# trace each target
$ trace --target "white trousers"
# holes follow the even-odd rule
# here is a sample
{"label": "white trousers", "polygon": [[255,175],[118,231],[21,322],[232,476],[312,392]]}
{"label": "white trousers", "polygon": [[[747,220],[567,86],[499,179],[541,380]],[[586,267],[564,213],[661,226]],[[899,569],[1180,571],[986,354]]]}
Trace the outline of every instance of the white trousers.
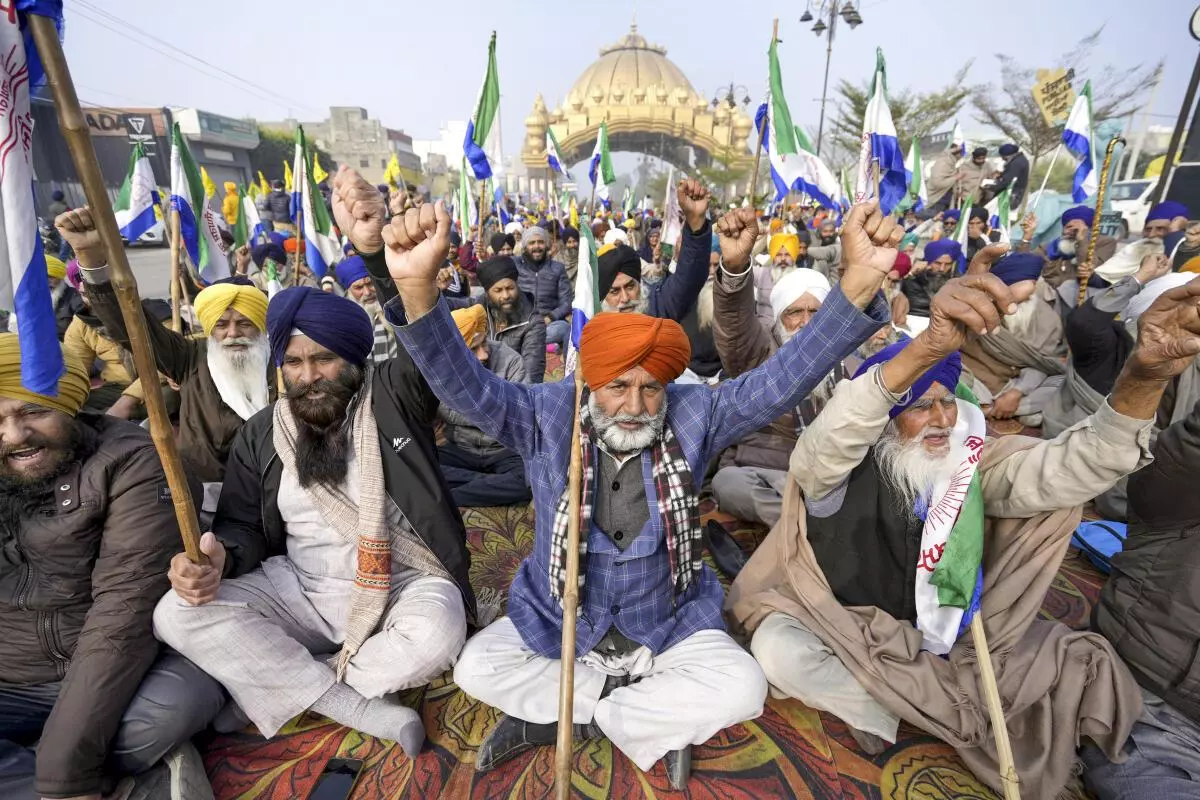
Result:
{"label": "white trousers", "polygon": [[[705,742],[723,728],[760,716],[768,689],[762,671],[752,657],[721,630],[706,630],[695,634],[656,656],[644,647],[617,662],[593,653],[575,663],[573,720],[578,723],[596,722],[609,740],[645,772],[670,751]],[[538,725],[557,721],[561,661],[539,656],[526,647],[511,620],[505,616],[470,638],[454,670],[455,683],[469,695],[519,719]],[[607,674],[627,674],[641,679],[600,699]]]}
{"label": "white trousers", "polygon": [[[154,634],[220,682],[265,737],[271,737],[289,720],[306,710],[334,684],[335,674],[322,657],[340,650],[342,641],[300,587],[289,559],[278,555],[244,576],[221,581],[218,596],[208,604],[193,607],[170,590],[154,611]],[[452,665],[465,640],[466,624],[461,594],[453,582],[439,577],[418,577],[394,588],[377,632],[366,640],[347,666],[345,683],[367,698],[375,698],[427,683]]]}
{"label": "white trousers", "polygon": [[876,735],[890,743],[895,743],[900,721],[869,694],[834,653],[813,633],[795,618],[776,611],[765,618],[755,632],[751,642],[751,651],[760,664],[771,686],[813,708],[833,714],[854,728]]}

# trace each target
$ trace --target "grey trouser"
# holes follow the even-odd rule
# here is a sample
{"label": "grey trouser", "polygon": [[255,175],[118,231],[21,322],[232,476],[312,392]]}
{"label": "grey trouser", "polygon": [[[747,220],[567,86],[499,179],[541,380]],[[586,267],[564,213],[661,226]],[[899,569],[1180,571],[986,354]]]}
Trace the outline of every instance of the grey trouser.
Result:
{"label": "grey trouser", "polygon": [[762,523],[772,528],[782,514],[782,493],[786,486],[787,471],[762,468],[730,466],[718,470],[712,481],[712,491],[721,510],[745,521]]}

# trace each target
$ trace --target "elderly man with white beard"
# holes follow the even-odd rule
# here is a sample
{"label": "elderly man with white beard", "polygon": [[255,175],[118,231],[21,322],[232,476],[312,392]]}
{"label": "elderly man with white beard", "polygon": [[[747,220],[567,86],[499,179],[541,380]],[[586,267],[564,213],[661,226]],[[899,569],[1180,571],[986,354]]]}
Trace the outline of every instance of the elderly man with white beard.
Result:
{"label": "elderly man with white beard", "polygon": [[371,356],[374,363],[380,363],[399,354],[399,346],[391,326],[387,323],[377,296],[376,289],[363,258],[358,255],[352,255],[339,262],[336,268],[337,280],[345,292],[346,296],[366,311],[373,323],[374,335],[374,343]]}
{"label": "elderly man with white beard", "polygon": [[1059,622],[1038,619],[1038,612],[1088,500],[1149,461],[1148,441],[1162,390],[1200,353],[1200,280],[1165,292],[1140,318],[1138,340],[1112,392],[1096,412],[1052,441],[1015,437],[987,440],[983,415],[959,381],[958,351],[969,334],[991,335],[1015,307],[1010,289],[994,275],[972,274],[950,281],[935,298],[930,327],[913,341],[892,346],[868,361],[855,380],[842,383],[818,420],[802,434],[792,458],[782,518],[732,586],[727,607],[772,684],[786,694],[843,719],[865,745],[880,750],[904,720],[951,744],[980,779],[999,789],[999,772],[973,645],[963,632],[977,612],[987,631],[1024,798],[1054,798],[1072,775],[1079,740],[1089,737],[1108,759],[1117,759],[1141,707],[1137,685],[1106,639],[1094,633],[1071,631]]}
{"label": "elderly man with white beard", "polygon": [[1013,314],[1006,315],[1000,328],[986,336],[969,336],[962,349],[963,364],[974,378],[971,388],[989,417],[996,419],[1015,418],[1026,426],[1037,427],[1042,424],[1042,410],[1054,399],[1064,381],[1066,349],[1062,321],[1053,306],[1053,290],[1039,279],[1045,259],[1035,253],[1013,253],[997,262],[990,272],[1009,286],[1017,309]]}

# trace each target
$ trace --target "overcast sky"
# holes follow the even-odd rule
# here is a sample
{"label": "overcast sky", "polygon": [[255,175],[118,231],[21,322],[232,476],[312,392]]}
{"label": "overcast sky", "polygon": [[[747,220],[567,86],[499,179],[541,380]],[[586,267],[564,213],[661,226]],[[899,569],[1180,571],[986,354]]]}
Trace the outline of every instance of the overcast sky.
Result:
{"label": "overcast sky", "polygon": [[[470,117],[484,71],[489,32],[497,30],[505,153],[516,154],[524,136],[523,122],[539,90],[555,108],[580,73],[598,57],[598,49],[624,36],[635,12],[640,33],[660,45],[706,98],[731,81],[747,87],[756,102],[764,94],[772,17],[779,16],[782,70],[794,120],[816,129],[826,46],[798,18],[804,7],[796,0],[734,3],[714,0],[613,0],[599,5],[578,3],[382,0],[331,3],[326,0],[207,0],[201,3],[155,0],[66,0],[66,53],[82,99],[102,106],[190,106],[235,117],[325,119],[329,105],[360,105],[390,127],[402,129],[417,138],[434,138],[444,121]],[[864,23],[853,31],[841,24],[833,51],[830,86],[842,78],[865,80],[874,65],[874,48],[884,47],[891,87],[941,87],[966,60],[975,59],[968,78],[972,84],[998,81],[997,52],[1004,52],[1032,66],[1055,67],[1059,56],[1087,32],[1105,25],[1098,62],[1126,68],[1165,57],[1164,79],[1152,109],[1150,123],[1172,126],[1200,46],[1186,30],[1195,0],[1089,0],[1083,3],[1025,0],[979,4],[925,0],[861,0]],[[983,129],[966,110],[960,118],[968,136]]]}

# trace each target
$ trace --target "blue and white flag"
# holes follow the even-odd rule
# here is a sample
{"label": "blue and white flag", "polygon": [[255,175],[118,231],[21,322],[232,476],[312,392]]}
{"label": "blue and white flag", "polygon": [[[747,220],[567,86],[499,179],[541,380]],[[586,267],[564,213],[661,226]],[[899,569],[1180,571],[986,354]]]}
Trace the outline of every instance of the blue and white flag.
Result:
{"label": "blue and white flag", "polygon": [[464,141],[464,154],[471,167],[476,180],[484,180],[503,173],[500,131],[500,93],[496,60],[496,35],[493,31],[489,45],[487,69],[474,114],[468,125]]}
{"label": "blue and white flag", "polygon": [[1075,203],[1082,203],[1097,192],[1099,175],[1096,166],[1096,153],[1093,140],[1092,94],[1089,80],[1077,98],[1066,123],[1062,137],[1062,141],[1067,150],[1074,156],[1077,162],[1077,168],[1074,176],[1072,196]]}
{"label": "blue and white flag", "polygon": [[[37,222],[33,190],[32,149],[33,122],[30,106],[30,87],[41,83],[44,73],[31,39],[27,41],[20,30],[22,21],[10,8],[10,13],[0,15],[0,45],[3,49],[4,102],[0,104],[0,132],[4,145],[0,150],[0,233],[6,245],[0,252],[5,262],[0,268],[0,308],[14,312],[19,340],[22,386],[30,392],[52,396],[57,395],[57,383],[64,370],[64,360],[58,337],[45,256]],[[50,8],[60,31],[62,27],[61,6]]]}
{"label": "blue and white flag", "polygon": [[607,208],[609,205],[609,186],[615,182],[615,173],[608,146],[608,134],[606,121],[602,121],[600,127],[596,144],[589,164],[589,177],[595,188],[596,197],[600,199]]}
{"label": "blue and white flag", "polygon": [[546,135],[546,142],[547,162],[549,167],[552,171],[569,179],[573,179],[566,167],[566,161],[561,152],[561,150],[556,138],[551,128],[548,125]]}
{"label": "blue and white flag", "polygon": [[565,371],[570,374],[577,366],[577,356],[583,328],[586,324],[600,309],[598,266],[598,249],[589,224],[579,225],[579,246],[578,269],[574,290],[571,314],[571,335],[565,360]]}
{"label": "blue and white flag", "polygon": [[195,276],[201,284],[207,285],[219,279],[229,277],[230,271],[226,249],[212,211],[207,203],[202,179],[177,121],[173,126],[171,161],[171,208],[180,215],[180,237]]}
{"label": "blue and white flag", "polygon": [[886,66],[882,50],[877,47],[877,64],[864,118],[860,156],[857,171],[854,202],[860,202],[875,196],[875,169],[878,169],[880,207],[884,213],[890,213],[907,194],[909,178],[888,103],[886,80]]}
{"label": "blue and white flag", "polygon": [[131,153],[129,168],[126,178],[113,204],[113,209],[120,231],[127,242],[134,243],[140,240],[141,236],[152,229],[157,221],[156,213],[160,200],[155,179],[150,161],[141,142],[136,142]]}
{"label": "blue and white flag", "polygon": [[[508,225],[511,221],[511,217],[504,202],[505,192],[502,187],[495,187],[492,192],[495,212],[499,221],[502,226]],[[489,179],[489,186],[493,183]]]}

